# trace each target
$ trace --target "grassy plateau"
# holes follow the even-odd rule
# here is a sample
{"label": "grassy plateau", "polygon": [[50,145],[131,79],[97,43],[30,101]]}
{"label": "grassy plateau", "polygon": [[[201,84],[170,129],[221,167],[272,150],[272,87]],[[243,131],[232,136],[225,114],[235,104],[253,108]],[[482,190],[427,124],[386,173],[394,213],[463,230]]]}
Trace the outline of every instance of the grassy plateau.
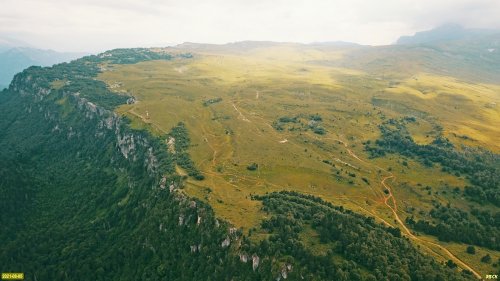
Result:
{"label": "grassy plateau", "polygon": [[[191,140],[190,155],[206,179],[199,181],[189,177],[183,191],[207,202],[213,207],[217,215],[246,232],[253,230],[252,240],[266,236],[259,223],[266,215],[261,209],[261,201],[252,200],[251,196],[282,190],[291,190],[320,197],[325,200],[363,214],[375,217],[378,222],[397,227],[424,251],[442,261],[453,260],[457,265],[482,275],[497,271],[491,264],[482,263],[479,259],[488,252],[495,263],[500,257],[499,251],[478,247],[475,255],[466,254],[467,244],[440,241],[435,237],[416,233],[405,225],[405,218],[412,216],[419,218],[437,203],[463,209],[498,210],[494,206],[465,199],[461,191],[469,183],[467,178],[442,171],[439,165],[429,167],[414,159],[397,154],[388,154],[383,157],[371,158],[364,145],[368,141],[373,142],[382,136],[378,126],[390,118],[414,117],[416,121],[406,127],[417,144],[430,144],[438,134],[446,137],[460,150],[461,145],[484,148],[494,153],[500,153],[500,86],[492,83],[467,81],[433,72],[429,69],[418,69],[411,73],[397,71],[402,65],[413,63],[410,59],[378,71],[372,67],[348,67],[352,58],[348,54],[357,48],[286,44],[267,44],[252,46],[226,45],[222,46],[185,44],[175,48],[157,49],[158,52],[191,52],[194,57],[187,59],[159,60],[122,65],[105,65],[99,77],[112,91],[134,95],[136,102],[118,107],[116,112],[131,119],[133,128],[147,128],[160,137],[181,121],[187,126]],[[305,244],[320,253],[322,249],[313,230],[304,238]],[[353,60],[352,65],[361,65]]]}

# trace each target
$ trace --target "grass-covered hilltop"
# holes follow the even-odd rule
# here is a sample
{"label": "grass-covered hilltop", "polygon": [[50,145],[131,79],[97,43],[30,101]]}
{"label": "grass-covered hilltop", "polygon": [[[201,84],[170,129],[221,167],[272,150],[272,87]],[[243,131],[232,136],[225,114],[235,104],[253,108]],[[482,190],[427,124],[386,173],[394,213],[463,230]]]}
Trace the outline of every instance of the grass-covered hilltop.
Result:
{"label": "grass-covered hilltop", "polygon": [[9,87],[0,93],[0,271],[25,273],[25,280],[427,280],[473,280],[500,272],[500,76],[499,37],[490,33],[480,38],[424,43],[405,40],[406,44],[378,47],[341,44],[304,44],[260,42],[244,42],[222,45],[185,43],[172,48],[118,49],[50,67],[31,67],[16,75]]}

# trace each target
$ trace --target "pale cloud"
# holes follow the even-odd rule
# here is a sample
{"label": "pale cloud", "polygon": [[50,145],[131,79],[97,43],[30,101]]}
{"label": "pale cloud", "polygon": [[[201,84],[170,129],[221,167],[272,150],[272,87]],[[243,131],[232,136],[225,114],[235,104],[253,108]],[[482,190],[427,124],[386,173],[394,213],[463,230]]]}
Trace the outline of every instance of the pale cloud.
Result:
{"label": "pale cloud", "polygon": [[245,40],[261,40],[301,42],[334,41],[338,40],[377,45],[392,43],[401,35],[427,29],[445,23],[458,23],[467,27],[500,28],[500,1],[496,0],[330,0],[255,0],[251,1],[227,0],[196,1],[146,0],[138,1],[126,0],[0,0],[0,36],[5,35],[19,39],[43,48],[74,51],[96,51],[119,47],[148,46],[187,42],[221,43]]}

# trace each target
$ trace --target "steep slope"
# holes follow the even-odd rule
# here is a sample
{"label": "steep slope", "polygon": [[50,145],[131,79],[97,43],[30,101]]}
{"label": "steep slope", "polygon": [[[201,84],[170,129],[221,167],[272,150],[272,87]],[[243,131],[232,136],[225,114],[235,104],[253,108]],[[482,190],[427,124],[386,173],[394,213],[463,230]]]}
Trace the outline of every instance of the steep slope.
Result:
{"label": "steep slope", "polygon": [[[215,217],[210,205],[188,196],[183,190],[185,179],[176,172],[176,166],[195,169],[187,149],[191,147],[189,137],[182,123],[165,132],[157,132],[152,123],[148,130],[134,129],[134,122],[114,112],[118,106],[135,102],[129,93],[115,94],[95,77],[103,70],[154,60],[159,63],[190,60],[190,54],[157,50],[134,49],[112,51],[49,68],[31,67],[16,76],[8,89],[0,93],[0,131],[0,156],[0,192],[3,203],[0,208],[1,272],[24,272],[27,280],[272,280],[279,278],[317,280],[459,280],[472,278],[469,273],[446,268],[420,252],[395,228],[381,225],[375,221],[314,197],[293,193],[276,193],[252,198],[262,201],[262,211],[271,217],[261,222],[268,235],[255,239]],[[314,244],[306,247],[305,242]]]}

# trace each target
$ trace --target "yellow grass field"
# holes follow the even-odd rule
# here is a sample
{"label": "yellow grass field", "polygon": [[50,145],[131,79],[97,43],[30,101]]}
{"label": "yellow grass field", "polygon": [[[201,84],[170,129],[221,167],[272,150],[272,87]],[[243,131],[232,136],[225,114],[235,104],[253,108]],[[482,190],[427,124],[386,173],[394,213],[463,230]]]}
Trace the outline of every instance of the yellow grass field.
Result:
{"label": "yellow grass field", "polygon": [[[217,215],[246,231],[252,228],[259,229],[259,223],[265,215],[260,209],[260,202],[251,200],[251,195],[281,190],[293,190],[316,196],[377,219],[390,225],[397,226],[393,212],[384,204],[384,187],[381,181],[390,174],[395,177],[387,181],[397,202],[397,212],[403,221],[409,214],[411,206],[418,206],[422,210],[429,210],[435,201],[469,208],[463,198],[453,195],[449,186],[462,188],[467,183],[465,179],[442,172],[436,168],[427,168],[407,158],[408,166],[402,166],[402,157],[395,155],[370,160],[363,148],[363,142],[376,139],[379,135],[378,125],[389,117],[416,116],[417,122],[408,127],[416,142],[424,144],[430,142],[435,133],[435,125],[440,123],[445,136],[455,143],[486,147],[494,152],[500,152],[500,86],[496,85],[466,83],[453,78],[424,73],[403,79],[387,76],[382,78],[364,71],[330,66],[317,61],[334,61],[343,57],[343,51],[320,48],[300,49],[291,44],[283,46],[227,52],[207,48],[194,51],[192,59],[176,59],[169,61],[151,61],[130,65],[110,65],[99,77],[117,92],[128,93],[137,98],[136,103],[119,107],[116,111],[132,119],[134,128],[146,128],[159,135],[167,132],[180,121],[185,122],[190,134],[191,142],[190,155],[206,178],[202,181],[188,179],[184,191],[210,203]],[[477,262],[475,258],[462,253],[466,246],[454,243],[445,246],[459,258],[470,261],[481,274],[488,274],[489,266]],[[272,126],[282,117],[296,118],[297,122],[283,123],[281,132]],[[311,124],[322,127],[327,132],[323,135],[314,133]],[[252,163],[258,164],[258,170],[250,171],[246,167]],[[443,261],[449,259],[444,253],[435,254]],[[321,121],[311,121],[311,115],[321,116]],[[221,97],[219,102],[208,104],[204,102]],[[433,192],[430,196],[424,186],[431,186]],[[500,256],[498,252],[489,251],[495,258]]]}

